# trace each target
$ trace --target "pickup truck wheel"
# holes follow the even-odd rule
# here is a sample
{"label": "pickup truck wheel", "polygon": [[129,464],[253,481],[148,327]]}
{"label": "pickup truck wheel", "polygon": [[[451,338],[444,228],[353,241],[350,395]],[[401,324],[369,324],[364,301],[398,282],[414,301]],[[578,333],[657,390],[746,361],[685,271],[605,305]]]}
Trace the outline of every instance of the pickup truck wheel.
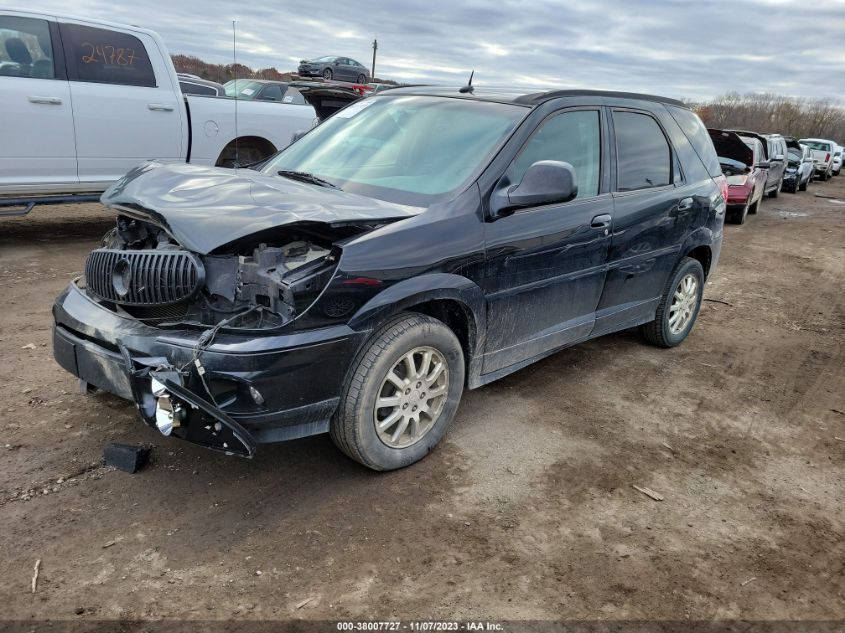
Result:
{"label": "pickup truck wheel", "polygon": [[768,196],[773,199],[778,197],[780,190],[782,186],[782,180],[773,191],[769,192]]}
{"label": "pickup truck wheel", "polygon": [[761,197],[755,202],[749,206],[748,213],[754,215],[752,214],[757,214],[760,204],[762,200],[762,194]]}
{"label": "pickup truck wheel", "polygon": [[699,261],[686,256],[680,263],[673,274],[659,303],[654,321],[640,326],[641,333],[648,342],[666,348],[677,346],[687,337],[695,322],[701,305],[704,282],[704,271]]}
{"label": "pickup truck wheel", "polygon": [[327,80],[331,80],[333,76],[333,72],[330,68],[326,68],[323,72],[322,74],[324,79]]}
{"label": "pickup truck wheel", "polygon": [[330,434],[335,444],[351,458],[372,469],[380,471],[391,470],[407,466],[423,458],[442,438],[455,415],[463,391],[464,375],[464,358],[461,344],[453,332],[442,322],[423,314],[405,313],[388,323],[376,333],[355,360],[341,398],[338,410],[331,422]]}

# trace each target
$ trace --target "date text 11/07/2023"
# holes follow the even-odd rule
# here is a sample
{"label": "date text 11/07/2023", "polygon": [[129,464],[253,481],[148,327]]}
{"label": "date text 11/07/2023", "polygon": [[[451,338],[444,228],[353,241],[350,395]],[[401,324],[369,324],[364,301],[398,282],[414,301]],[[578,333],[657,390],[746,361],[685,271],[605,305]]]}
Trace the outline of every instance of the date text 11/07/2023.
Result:
{"label": "date text 11/07/2023", "polygon": [[493,631],[505,633],[505,628],[502,623],[486,621],[469,621],[465,622],[451,621],[410,621],[406,622],[398,621],[339,621],[335,627],[340,631],[412,631],[427,632],[450,631]]}

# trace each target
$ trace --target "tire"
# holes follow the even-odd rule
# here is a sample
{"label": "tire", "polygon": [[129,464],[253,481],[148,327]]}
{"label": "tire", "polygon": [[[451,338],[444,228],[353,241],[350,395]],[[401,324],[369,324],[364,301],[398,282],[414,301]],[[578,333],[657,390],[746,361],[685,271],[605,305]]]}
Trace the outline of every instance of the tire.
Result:
{"label": "tire", "polygon": [[[419,461],[439,442],[454,418],[462,395],[465,371],[463,350],[455,334],[442,321],[417,313],[403,313],[375,333],[354,360],[342,392],[339,407],[330,424],[330,435],[337,447],[349,457],[374,470],[383,471],[398,469]],[[426,379],[408,380],[408,365],[403,361],[410,354],[417,369],[423,370],[426,351],[431,353],[431,363],[437,362],[438,354],[443,367],[428,388],[442,390],[443,396],[425,399]],[[417,414],[415,424],[405,412],[410,405],[436,408],[435,415]],[[396,406],[376,407],[376,401],[381,397],[387,400],[398,399]],[[378,431],[377,422],[387,422],[396,413],[397,421]],[[389,374],[407,388],[410,394],[400,391],[390,379]],[[436,364],[426,375],[434,376],[438,369]],[[392,446],[389,436],[398,433]],[[412,432],[415,427],[420,437],[413,438]]]}
{"label": "tire", "polygon": [[756,215],[758,212],[760,204],[762,200],[762,197],[749,206],[749,214]]}
{"label": "tire", "polygon": [[740,210],[734,209],[728,212],[726,219],[729,223],[741,225],[744,224],[749,211],[750,203],[746,203]]}
{"label": "tire", "polygon": [[367,83],[365,74],[359,74],[357,78],[357,82],[360,86]]}
{"label": "tire", "polygon": [[773,191],[769,192],[768,196],[773,199],[778,197],[780,190],[782,186],[782,180]]}
{"label": "tire", "polygon": [[812,178],[808,178],[806,182],[799,184],[798,189],[801,191],[807,191],[807,189]]}
{"label": "tire", "polygon": [[[704,280],[704,273],[701,264],[693,258],[685,257],[676,268],[669,281],[658,306],[654,320],[639,327],[641,332],[649,343],[666,348],[677,346],[688,336],[694,325],[698,315],[702,299]],[[686,317],[683,322],[683,326],[675,331],[669,321],[673,316],[672,307],[676,300],[676,295],[682,292],[681,283],[687,284],[688,277],[695,281],[694,295],[687,293],[685,299],[682,299],[679,308]]]}
{"label": "tire", "polygon": [[323,78],[328,81],[332,80],[333,76],[333,72],[330,68],[326,68],[322,73]]}

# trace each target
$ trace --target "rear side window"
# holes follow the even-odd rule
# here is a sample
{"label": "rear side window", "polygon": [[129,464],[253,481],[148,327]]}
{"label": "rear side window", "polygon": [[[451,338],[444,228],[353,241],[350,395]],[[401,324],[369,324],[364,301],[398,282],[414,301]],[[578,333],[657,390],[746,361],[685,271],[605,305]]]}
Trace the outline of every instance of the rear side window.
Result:
{"label": "rear side window", "polygon": [[658,124],[652,117],[644,114],[616,110],[613,115],[617,152],[617,191],[629,191],[671,184],[671,151],[667,140]]}
{"label": "rear side window", "polygon": [[151,87],[156,87],[155,75],[147,52],[142,42],[132,35],[120,32],[74,24],[60,24],[70,79],[77,81]]}
{"label": "rear side window", "polygon": [[528,168],[537,161],[548,160],[568,162],[574,167],[578,189],[577,197],[581,198],[598,195],[601,156],[600,151],[600,127],[598,110],[564,112],[546,120],[527,142],[520,154],[512,164],[508,172],[511,182],[516,183],[520,182]]}
{"label": "rear side window", "polygon": [[187,82],[179,82],[180,87],[183,94],[189,94],[207,96],[217,96],[217,90],[213,87]]}
{"label": "rear side window", "polygon": [[691,144],[710,175],[714,177],[721,175],[721,170],[717,155],[713,147],[712,141],[705,126],[699,117],[692,111],[681,107],[673,106],[666,106]]}
{"label": "rear side window", "polygon": [[282,87],[278,84],[267,84],[260,93],[259,100],[282,101],[283,93]]}
{"label": "rear side window", "polygon": [[0,76],[52,79],[56,77],[53,56],[53,51],[48,22],[43,20],[10,16],[0,16]]}
{"label": "rear side window", "polygon": [[307,103],[305,99],[301,93],[296,89],[289,86],[285,93],[283,98],[283,102],[285,103],[297,105],[306,105]]}

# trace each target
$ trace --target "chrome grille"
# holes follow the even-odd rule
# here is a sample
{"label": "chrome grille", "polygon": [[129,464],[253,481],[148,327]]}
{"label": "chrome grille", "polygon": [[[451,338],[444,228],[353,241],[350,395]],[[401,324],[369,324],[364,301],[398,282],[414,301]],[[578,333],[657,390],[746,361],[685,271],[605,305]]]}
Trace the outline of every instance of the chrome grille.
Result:
{"label": "chrome grille", "polygon": [[89,291],[105,300],[123,305],[142,306],[169,305],[190,299],[199,289],[204,282],[204,271],[201,261],[193,254],[182,251],[136,250],[98,249],[90,254],[85,267],[85,276]]}

